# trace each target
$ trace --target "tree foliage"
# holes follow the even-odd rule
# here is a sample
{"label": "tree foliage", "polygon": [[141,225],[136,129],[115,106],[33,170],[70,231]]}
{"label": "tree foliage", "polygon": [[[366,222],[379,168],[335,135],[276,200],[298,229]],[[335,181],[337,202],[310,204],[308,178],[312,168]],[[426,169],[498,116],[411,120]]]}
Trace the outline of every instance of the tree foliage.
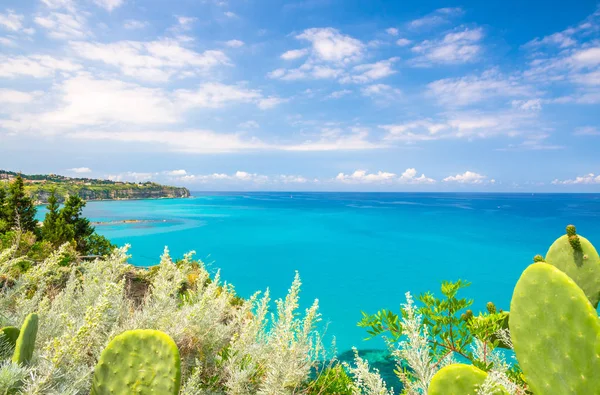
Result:
{"label": "tree foliage", "polygon": [[[98,235],[88,219],[83,216],[83,209],[87,203],[77,195],[69,195],[61,209],[56,190],[52,190],[48,199],[46,216],[40,228],[35,217],[37,211],[33,201],[25,192],[23,180],[20,176],[16,176],[13,182],[9,184],[8,189],[0,188],[0,236],[12,242],[18,237],[28,236],[22,241],[34,241],[25,247],[19,246],[20,249],[25,248],[32,259],[44,259],[47,255],[40,256],[40,252],[48,252],[48,245],[56,248],[65,243],[72,243],[79,253],[85,255],[107,255],[115,248],[105,236]],[[14,230],[18,233],[10,233]]]}
{"label": "tree foliage", "polygon": [[19,175],[14,180],[8,187],[8,191],[4,199],[4,217],[8,228],[18,227],[24,231],[38,232],[36,216],[36,209],[33,201],[25,192],[23,178]]}

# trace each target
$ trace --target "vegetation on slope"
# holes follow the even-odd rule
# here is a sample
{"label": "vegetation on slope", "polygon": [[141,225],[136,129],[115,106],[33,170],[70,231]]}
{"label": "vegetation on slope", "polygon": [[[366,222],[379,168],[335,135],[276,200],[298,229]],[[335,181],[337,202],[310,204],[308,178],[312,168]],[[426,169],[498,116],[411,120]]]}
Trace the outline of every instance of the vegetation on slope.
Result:
{"label": "vegetation on slope", "polygon": [[137,183],[85,178],[74,178],[51,174],[47,175],[23,175],[13,172],[0,170],[0,186],[2,181],[11,181],[20,175],[24,181],[26,193],[38,204],[47,203],[51,192],[55,191],[58,201],[63,202],[69,196],[76,195],[85,200],[108,200],[162,198],[182,198],[191,196],[189,190],[180,187],[166,186],[151,182]]}
{"label": "vegetation on slope", "polygon": [[0,247],[6,248],[13,245],[17,246],[19,254],[27,256],[31,260],[38,261],[47,258],[53,250],[66,243],[70,244],[73,255],[107,255],[113,247],[108,239],[98,235],[88,219],[81,215],[86,202],[77,195],[70,195],[65,201],[61,209],[54,189],[50,193],[47,213],[44,222],[39,224],[36,218],[37,209],[32,198],[26,194],[23,177],[17,176],[6,188],[0,184]]}

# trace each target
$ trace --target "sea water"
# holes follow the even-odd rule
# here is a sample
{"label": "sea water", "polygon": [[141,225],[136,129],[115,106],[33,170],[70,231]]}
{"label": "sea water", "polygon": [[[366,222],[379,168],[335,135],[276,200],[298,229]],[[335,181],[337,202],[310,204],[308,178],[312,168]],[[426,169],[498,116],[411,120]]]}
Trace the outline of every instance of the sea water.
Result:
{"label": "sea water", "polygon": [[[552,242],[563,233],[566,225],[574,223],[580,233],[600,246],[600,194],[484,194],[383,193],[193,193],[193,198],[178,199],[89,202],[83,213],[93,221],[109,222],[95,228],[118,245],[130,244],[131,263],[141,266],[156,265],[166,245],[174,259],[191,250],[214,272],[220,268],[222,278],[233,285],[240,296],[247,297],[256,291],[270,288],[273,297],[284,297],[297,270],[303,282],[301,298],[305,308],[318,298],[328,342],[334,335],[340,354],[355,346],[360,349],[381,348],[381,342],[363,340],[367,333],[355,324],[361,319],[361,312],[374,313],[381,307],[398,311],[407,291],[415,295],[429,290],[437,292],[442,281],[464,279],[473,283],[463,294],[475,300],[473,311],[485,310],[486,302],[493,301],[500,308],[508,310],[513,288],[521,273],[536,254],[544,254]],[[113,221],[140,220],[134,224]]]}

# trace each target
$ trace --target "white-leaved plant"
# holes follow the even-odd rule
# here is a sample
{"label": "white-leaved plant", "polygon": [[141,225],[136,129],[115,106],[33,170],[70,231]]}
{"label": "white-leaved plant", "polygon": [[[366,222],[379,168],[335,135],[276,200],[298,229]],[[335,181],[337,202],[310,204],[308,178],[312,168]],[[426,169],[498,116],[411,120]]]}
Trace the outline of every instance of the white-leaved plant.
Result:
{"label": "white-leaved plant", "polygon": [[[29,394],[89,394],[94,367],[102,351],[113,337],[129,329],[156,329],[166,332],[178,345],[182,361],[182,394],[302,394],[321,354],[322,344],[316,325],[320,318],[317,301],[300,315],[299,308],[300,279],[297,274],[286,297],[276,302],[275,312],[269,315],[270,301],[268,290],[261,297],[257,294],[246,300],[238,298],[232,286],[222,281],[218,272],[211,276],[202,262],[193,261],[190,253],[180,262],[174,262],[166,249],[158,266],[150,270],[137,269],[127,263],[127,246],[116,250],[107,257],[64,266],[64,257],[70,247],[66,244],[44,261],[34,266],[8,286],[0,289],[1,325],[21,326],[28,313],[35,312],[39,314],[39,325],[33,358],[29,366],[19,367],[9,363],[0,364],[0,390],[19,384],[21,392]],[[10,250],[0,251],[0,271],[16,263]]]}

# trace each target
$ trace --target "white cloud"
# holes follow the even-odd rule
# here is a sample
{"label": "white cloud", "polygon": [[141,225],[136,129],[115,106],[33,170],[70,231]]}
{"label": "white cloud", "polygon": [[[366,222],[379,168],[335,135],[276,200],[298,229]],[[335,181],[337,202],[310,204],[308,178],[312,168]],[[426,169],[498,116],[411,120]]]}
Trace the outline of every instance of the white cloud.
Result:
{"label": "white cloud", "polygon": [[412,184],[432,184],[436,182],[434,179],[426,177],[423,173],[417,177],[417,172],[415,168],[408,168],[401,174],[398,181],[401,183]]}
{"label": "white cloud", "polygon": [[417,171],[413,168],[406,169],[400,176],[394,173],[381,171],[374,173],[369,173],[365,170],[357,170],[350,174],[339,173],[336,177],[335,180],[339,182],[353,184],[375,183],[388,184],[393,184],[397,183],[402,184],[431,184],[435,183],[435,180],[427,177],[423,174],[417,177]]}
{"label": "white cloud", "polygon": [[143,87],[135,84],[127,83],[118,80],[96,79],[87,74],[83,74],[67,80],[58,87],[59,105],[57,109],[41,114],[35,118],[42,125],[61,127],[90,126],[111,125],[116,122],[121,123],[150,125],[172,123],[178,120],[178,109],[164,92],[158,89]]}
{"label": "white cloud", "polygon": [[477,59],[481,52],[481,46],[479,42],[483,39],[483,32],[481,28],[470,29],[466,28],[448,33],[440,40],[426,40],[412,47],[412,51],[420,56],[413,60],[413,64],[417,66],[429,66],[433,63],[448,64],[458,64],[471,62]]}
{"label": "white cloud", "polygon": [[397,36],[399,33],[398,29],[396,28],[391,27],[391,28],[386,29],[386,33],[392,36]]}
{"label": "white cloud", "polygon": [[359,40],[347,35],[340,33],[337,29],[331,28],[311,28],[296,36],[297,39],[309,41],[312,45],[311,56],[320,61],[336,63],[347,63],[356,61],[361,59],[364,55],[365,45]]}
{"label": "white cloud", "polygon": [[288,101],[288,99],[286,99],[272,96],[270,97],[261,98],[258,102],[258,105],[259,109],[264,110],[272,109],[280,104],[284,103]]}
{"label": "white cloud", "polygon": [[365,170],[355,170],[352,174],[348,174],[340,173],[336,176],[335,180],[345,183],[376,183],[391,182],[396,178],[396,174],[388,172],[379,171],[376,173],[369,173]]}
{"label": "white cloud", "polygon": [[105,131],[88,130],[70,133],[68,136],[74,139],[97,141],[116,141],[126,143],[141,143],[150,144],[166,151],[171,151],[191,153],[220,153],[259,150],[269,149],[269,146],[258,139],[253,137],[248,138],[244,138],[242,133],[217,133],[213,131],[207,130],[163,131]]}
{"label": "white cloud", "polygon": [[514,108],[517,108],[526,111],[540,111],[542,108],[542,100],[540,99],[531,99],[527,100],[513,100],[511,103]]}
{"label": "white cloud", "polygon": [[[478,173],[470,171],[466,171],[465,173],[454,175],[456,176],[449,176],[443,179],[443,182],[455,182],[463,184],[483,184],[487,177]],[[490,180],[490,183],[494,183],[496,180]]]}
{"label": "white cloud", "polygon": [[498,97],[504,97],[527,96],[533,94],[533,88],[523,85],[519,79],[511,77],[506,77],[500,73],[494,68],[483,73],[479,76],[468,76],[457,78],[448,78],[435,81],[428,84],[428,89],[430,96],[446,106],[462,106],[476,103]]}
{"label": "white cloud", "polygon": [[7,47],[17,47],[17,45],[15,41],[9,38],[5,37],[0,37],[0,45]]}
{"label": "white cloud", "polygon": [[277,179],[278,181],[283,183],[286,184],[292,184],[296,183],[303,184],[308,182],[307,178],[303,176],[293,175],[279,175]]}
{"label": "white cloud", "polygon": [[95,4],[102,8],[103,8],[110,12],[111,11],[119,7],[124,4],[124,0],[94,0]]}
{"label": "white cloud", "polygon": [[560,180],[556,179],[552,181],[552,184],[557,185],[575,185],[580,184],[587,185],[596,184],[600,184],[600,175],[595,175],[594,173],[590,173],[584,176],[579,176],[574,179]]}
{"label": "white cloud", "polygon": [[47,30],[48,36],[55,39],[66,40],[80,39],[88,36],[89,30],[86,26],[86,19],[83,15],[74,12],[72,13],[54,12],[54,11],[44,16],[38,16],[34,18],[36,24]]}
{"label": "white cloud", "polygon": [[288,60],[298,59],[308,55],[308,59],[300,67],[292,69],[279,68],[267,73],[268,78],[290,81],[305,79],[338,79],[342,82],[357,82],[362,83],[387,76],[394,73],[390,66],[399,58],[393,58],[370,64],[365,64],[352,67],[352,64],[358,62],[364,57],[367,46],[359,40],[341,33],[337,29],[329,28],[311,28],[296,36],[297,39],[308,41],[312,44],[311,48],[290,50],[281,55],[281,59]]}
{"label": "white cloud", "polygon": [[0,88],[0,103],[5,104],[25,104],[29,103],[33,101],[43,93],[39,91],[31,92],[26,92],[8,89]]}
{"label": "white cloud", "polygon": [[145,182],[151,180],[157,173],[137,172],[133,172],[129,171],[124,173],[114,174],[107,175],[106,178],[112,181],[127,182]]}
{"label": "white cloud", "polygon": [[408,25],[409,28],[414,29],[425,29],[440,25],[448,22],[450,18],[458,16],[463,14],[462,8],[440,8],[429,14],[424,17],[411,21]]}
{"label": "white cloud", "polygon": [[20,31],[23,27],[22,23],[24,16],[20,14],[16,14],[13,10],[8,9],[5,13],[0,13],[0,27],[1,27],[9,31],[16,32]]}
{"label": "white cloud", "polygon": [[397,56],[389,59],[370,64],[364,64],[353,67],[352,72],[355,74],[342,77],[339,82],[346,83],[350,82],[359,83],[365,83],[384,78],[396,73],[396,71],[392,69],[392,65],[400,59]]}
{"label": "white cloud", "polygon": [[361,93],[365,96],[377,99],[386,99],[390,100],[397,99],[402,94],[401,90],[397,89],[385,84],[376,84],[370,85],[365,87],[361,89]]}
{"label": "white cloud", "polygon": [[413,121],[401,124],[383,125],[379,127],[389,132],[385,139],[390,140],[394,140],[410,142],[421,141],[434,140],[438,138],[443,134],[439,133],[450,127],[445,123],[436,123],[430,120],[420,120],[418,121]]}
{"label": "white cloud", "polygon": [[574,135],[581,136],[600,136],[600,131],[597,127],[591,126],[583,126],[585,127],[580,127],[575,130]]}
{"label": "white cloud", "polygon": [[352,93],[352,91],[347,89],[342,90],[336,91],[335,91],[330,94],[325,98],[329,99],[337,99],[343,97]]}
{"label": "white cloud", "polygon": [[229,18],[238,18],[238,15],[233,12],[229,11],[225,12],[224,11],[224,15]]}
{"label": "white cloud", "polygon": [[175,95],[182,107],[191,108],[197,107],[202,108],[219,108],[230,103],[248,103],[263,100],[260,91],[248,89],[240,86],[230,85],[226,85],[219,83],[205,83],[195,90],[181,89],[176,91]]}
{"label": "white cloud", "polygon": [[73,168],[67,169],[67,171],[79,174],[91,173],[92,171],[90,168],[86,167],[76,167],[78,168]]}
{"label": "white cloud", "polygon": [[256,129],[260,128],[260,126],[257,121],[252,120],[250,120],[239,124],[238,127],[241,129]]}
{"label": "white cloud", "polygon": [[51,56],[45,55],[15,56],[13,57],[0,55],[0,77],[8,77],[12,78],[22,76],[37,78],[51,77],[57,72],[73,72],[79,70],[81,66],[69,60],[56,58]]}
{"label": "white cloud", "polygon": [[408,143],[445,139],[462,139],[489,138],[496,136],[504,136],[514,138],[521,137],[527,140],[532,139],[539,141],[540,134],[535,135],[530,132],[534,130],[538,130],[543,127],[536,112],[532,111],[513,111],[490,112],[472,111],[446,113],[436,119],[428,118],[418,119],[396,124],[380,125],[379,127],[389,132],[383,140],[396,141],[402,141]]}
{"label": "white cloud", "polygon": [[294,49],[296,50],[291,50],[287,51],[281,55],[281,58],[285,60],[293,60],[298,59],[304,57],[309,54],[309,50],[307,49]]}
{"label": "white cloud", "polygon": [[401,46],[399,47],[404,47],[409,45],[413,42],[411,40],[404,38],[400,38],[396,41],[396,45]]}
{"label": "white cloud", "polygon": [[74,0],[41,0],[48,8],[55,9],[64,8],[68,10],[73,10],[74,8]]}
{"label": "white cloud", "polygon": [[148,22],[132,19],[128,19],[130,20],[126,20],[124,24],[124,28],[130,30],[142,29],[148,26]]}
{"label": "white cloud", "polygon": [[238,48],[244,46],[244,42],[240,40],[234,39],[226,42],[225,43],[226,46],[233,48]]}
{"label": "white cloud", "polygon": [[563,32],[558,32],[545,37],[541,39],[537,38],[531,41],[524,45],[524,48],[531,48],[538,47],[544,45],[555,45],[561,48],[565,48],[570,47],[576,44],[576,42],[571,36],[570,31],[565,31]]}
{"label": "white cloud", "polygon": [[174,170],[162,172],[165,174],[171,176],[185,176],[187,173],[187,171],[183,169],[177,169],[179,170]]}
{"label": "white cloud", "polygon": [[369,134],[368,130],[358,128],[354,128],[350,133],[345,133],[340,129],[329,129],[325,128],[317,139],[310,139],[298,144],[280,145],[278,149],[289,151],[345,151],[366,150],[384,148],[388,146],[380,142],[373,142],[368,140]]}
{"label": "white cloud", "polygon": [[229,59],[223,52],[216,50],[209,50],[199,53],[182,46],[179,41],[171,39],[162,39],[155,41],[146,42],[134,41],[121,41],[107,44],[90,42],[70,42],[71,47],[80,57],[90,60],[99,61],[119,68],[123,74],[144,80],[155,81],[167,81],[178,72],[186,70],[193,74],[199,71],[207,71],[221,65],[230,65]]}
{"label": "white cloud", "polygon": [[187,175],[179,178],[180,181],[186,183],[199,183],[203,184],[210,183],[241,184],[256,184],[260,185],[269,184],[303,184],[309,182],[305,177],[298,175],[280,175],[270,176],[244,171],[238,171],[232,174],[220,173],[216,173],[204,175]]}

